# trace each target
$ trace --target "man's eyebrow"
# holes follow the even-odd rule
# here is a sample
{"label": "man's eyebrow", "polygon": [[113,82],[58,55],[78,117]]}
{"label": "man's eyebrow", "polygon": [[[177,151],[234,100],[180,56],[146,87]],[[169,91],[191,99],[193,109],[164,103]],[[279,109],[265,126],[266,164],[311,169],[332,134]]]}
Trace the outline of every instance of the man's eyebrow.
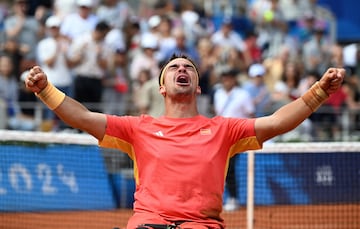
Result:
{"label": "man's eyebrow", "polygon": [[185,67],[190,67],[195,68],[194,65],[190,64],[184,64]]}
{"label": "man's eyebrow", "polygon": [[169,67],[178,67],[180,65],[178,64],[174,64],[176,63],[169,65]]}
{"label": "man's eyebrow", "polygon": [[175,63],[168,66],[169,67],[180,67],[178,66],[182,65],[187,68],[190,67],[194,68],[195,67],[191,64],[186,63],[184,64],[179,64]]}

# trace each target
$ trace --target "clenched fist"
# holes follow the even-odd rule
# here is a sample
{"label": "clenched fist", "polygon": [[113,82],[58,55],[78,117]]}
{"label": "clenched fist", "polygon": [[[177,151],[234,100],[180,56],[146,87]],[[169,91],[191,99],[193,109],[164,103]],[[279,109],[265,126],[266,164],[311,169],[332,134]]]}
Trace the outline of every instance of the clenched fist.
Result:
{"label": "clenched fist", "polygon": [[319,82],[320,87],[329,95],[330,95],[338,90],[341,86],[345,76],[345,69],[341,68],[329,68],[323,75]]}
{"label": "clenched fist", "polygon": [[35,93],[39,93],[40,92],[46,87],[48,83],[46,74],[45,74],[39,66],[34,66],[36,67],[31,68],[28,75],[25,80],[25,84],[28,89]]}

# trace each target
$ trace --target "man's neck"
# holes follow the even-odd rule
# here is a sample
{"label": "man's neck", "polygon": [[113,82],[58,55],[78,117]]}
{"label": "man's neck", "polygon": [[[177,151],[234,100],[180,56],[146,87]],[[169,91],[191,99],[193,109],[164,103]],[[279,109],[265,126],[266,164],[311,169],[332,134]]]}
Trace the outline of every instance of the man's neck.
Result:
{"label": "man's neck", "polygon": [[196,101],[192,103],[169,103],[172,101],[168,101],[166,102],[165,103],[165,111],[164,116],[174,118],[188,118],[193,117],[199,115],[197,108]]}

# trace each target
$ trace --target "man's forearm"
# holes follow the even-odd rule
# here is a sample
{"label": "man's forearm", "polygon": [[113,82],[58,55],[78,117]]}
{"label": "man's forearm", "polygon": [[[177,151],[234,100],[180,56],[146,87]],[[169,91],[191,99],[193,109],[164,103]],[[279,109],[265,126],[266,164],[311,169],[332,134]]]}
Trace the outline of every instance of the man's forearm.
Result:
{"label": "man's forearm", "polygon": [[53,110],[57,108],[64,100],[66,96],[64,93],[59,90],[53,85],[49,82],[48,81],[47,86],[40,92],[35,94],[49,109]]}

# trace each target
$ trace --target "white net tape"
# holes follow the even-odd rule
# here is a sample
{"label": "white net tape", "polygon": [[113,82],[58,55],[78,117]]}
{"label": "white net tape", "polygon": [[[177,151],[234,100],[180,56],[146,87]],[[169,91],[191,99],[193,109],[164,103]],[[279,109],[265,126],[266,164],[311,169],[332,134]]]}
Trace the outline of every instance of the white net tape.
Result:
{"label": "white net tape", "polygon": [[333,152],[359,152],[360,148],[360,142],[302,142],[300,143],[274,143],[264,144],[263,149],[255,152],[286,153],[310,153]]}
{"label": "white net tape", "polygon": [[90,135],[86,134],[65,133],[47,132],[40,132],[20,131],[0,130],[0,141],[22,141],[26,142],[49,143],[69,144],[86,145],[97,145],[98,143],[97,139],[96,139]]}

